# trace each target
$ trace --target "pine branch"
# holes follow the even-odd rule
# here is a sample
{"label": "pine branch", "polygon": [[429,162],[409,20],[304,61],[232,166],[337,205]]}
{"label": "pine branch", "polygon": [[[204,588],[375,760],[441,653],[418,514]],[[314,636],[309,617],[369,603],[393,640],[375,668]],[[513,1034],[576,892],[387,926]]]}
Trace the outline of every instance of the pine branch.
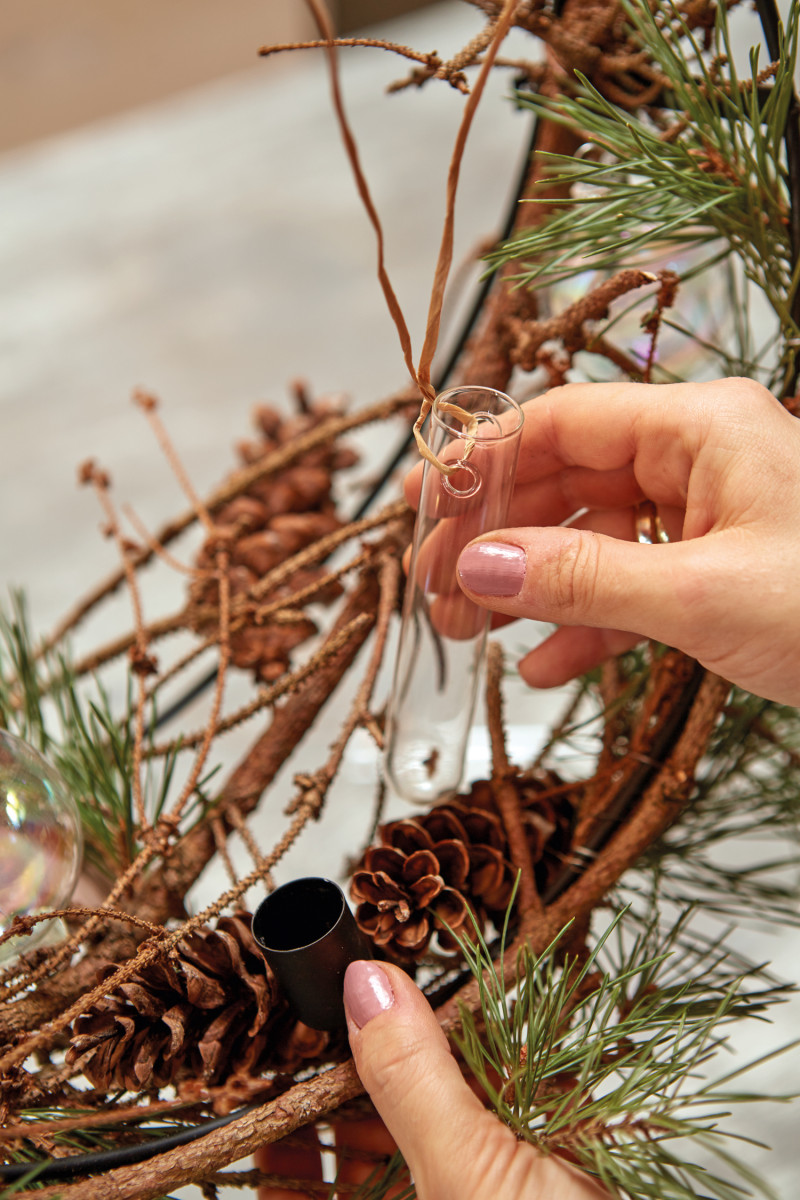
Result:
{"label": "pine branch", "polygon": [[[767,1198],[772,1191],[726,1151],[720,1110],[734,1102],[730,1074],[711,1085],[702,1076],[725,1043],[725,1026],[741,1020],[759,1018],[786,995],[782,987],[754,987],[752,981],[725,970],[725,954],[717,948],[707,955],[700,946],[689,968],[680,941],[687,936],[688,918],[663,935],[655,917],[638,937],[625,936],[623,912],[599,935],[584,962],[569,958],[559,964],[558,948],[568,935],[565,928],[540,956],[524,946],[518,954],[511,995],[479,931],[476,945],[462,939],[461,946],[480,991],[482,1021],[480,1029],[472,1012],[463,1010],[459,1048],[498,1116],[521,1138],[545,1152],[567,1155],[609,1187],[613,1194],[636,1200],[694,1200],[701,1184],[704,1196],[730,1200],[745,1183]],[[692,1147],[699,1145],[722,1161],[733,1182],[692,1161]]]}
{"label": "pine branch", "polygon": [[719,240],[742,261],[746,275],[763,291],[780,320],[784,341],[784,366],[790,368],[799,331],[792,315],[792,298],[799,282],[794,276],[783,136],[791,106],[798,37],[798,10],[793,6],[777,62],[768,69],[774,80],[765,95],[756,50],[751,54],[749,79],[739,81],[732,56],[725,7],[719,4],[710,67],[687,24],[673,5],[665,4],[652,13],[647,5],[626,2],[624,6],[634,29],[672,94],[677,115],[654,109],[636,116],[614,105],[578,70],[573,94],[556,97],[519,95],[519,103],[577,132],[597,149],[593,157],[550,156],[551,184],[572,189],[564,210],[503,245],[490,258],[496,264],[517,264],[515,278],[527,288],[572,277],[590,267],[600,271],[652,260],[653,256]]}

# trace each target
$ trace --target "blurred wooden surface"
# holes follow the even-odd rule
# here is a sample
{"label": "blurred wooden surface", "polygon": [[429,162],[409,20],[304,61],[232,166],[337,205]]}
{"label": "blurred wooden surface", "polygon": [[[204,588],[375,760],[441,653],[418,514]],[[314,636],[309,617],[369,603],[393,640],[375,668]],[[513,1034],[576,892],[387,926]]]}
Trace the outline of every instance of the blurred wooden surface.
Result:
{"label": "blurred wooden surface", "polygon": [[[0,0],[0,151],[156,100],[253,65],[260,44],[313,37],[314,24],[304,0],[182,0]],[[388,19],[431,0],[331,0],[330,8],[340,31],[378,19]],[[276,59],[269,69],[279,71],[285,60]]]}

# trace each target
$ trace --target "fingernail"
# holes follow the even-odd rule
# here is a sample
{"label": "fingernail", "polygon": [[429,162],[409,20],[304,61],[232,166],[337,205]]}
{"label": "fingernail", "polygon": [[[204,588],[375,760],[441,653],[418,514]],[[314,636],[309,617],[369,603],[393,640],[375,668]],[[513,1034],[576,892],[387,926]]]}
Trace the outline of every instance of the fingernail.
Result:
{"label": "fingernail", "polygon": [[394,1003],[394,993],[387,975],[377,963],[364,960],[359,960],[348,964],[344,980],[344,998],[348,1014],[360,1029],[374,1017],[391,1008]]}
{"label": "fingernail", "polygon": [[526,557],[524,550],[519,547],[503,543],[481,542],[468,546],[462,553],[458,561],[458,572],[460,580],[469,590],[483,595],[510,596],[516,595],[521,589],[525,577]]}

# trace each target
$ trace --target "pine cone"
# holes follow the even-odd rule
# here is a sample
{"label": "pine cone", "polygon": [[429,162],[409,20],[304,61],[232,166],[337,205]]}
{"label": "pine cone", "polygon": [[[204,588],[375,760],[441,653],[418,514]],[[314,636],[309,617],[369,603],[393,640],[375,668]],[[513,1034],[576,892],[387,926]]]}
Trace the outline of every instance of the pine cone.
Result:
{"label": "pine cone", "polygon": [[[247,491],[228,503],[216,515],[216,521],[230,534],[230,564],[228,572],[232,600],[245,601],[257,580],[299,551],[339,527],[331,494],[334,472],[352,466],[357,459],[351,449],[332,443],[313,448],[279,473],[253,483]],[[257,601],[249,605],[253,618],[231,635],[231,658],[236,667],[253,670],[258,680],[269,683],[288,671],[292,649],[317,632],[313,621],[256,625]],[[254,415],[260,438],[241,442],[237,447],[240,458],[248,464],[307,432],[324,419],[340,411],[338,403],[324,399],[311,403],[304,393],[297,395],[303,411],[288,417],[268,406],[260,406]],[[216,539],[212,538],[199,552],[196,565],[205,571],[190,589],[189,622],[193,629],[206,637],[218,628],[218,585],[215,575]],[[270,599],[286,595],[324,577],[325,567],[313,566],[295,573]],[[317,603],[330,603],[341,595],[341,585],[334,581],[314,596]]]}
{"label": "pine cone", "polygon": [[[440,950],[452,950],[458,945],[447,927],[462,936],[471,936],[474,928],[468,917],[469,909],[483,931],[490,921],[496,928],[501,925],[510,902],[516,873],[509,860],[509,848],[490,782],[480,779],[464,794],[417,817],[388,823],[379,830],[380,844],[369,849],[352,878],[351,895],[356,904],[356,919],[361,929],[383,953],[401,962],[417,962],[426,951],[435,933]],[[570,844],[573,815],[572,800],[556,775],[539,780],[512,780],[520,795],[522,816],[538,886],[543,892],[555,875]],[[556,790],[561,798],[557,804],[549,793]]]}
{"label": "pine cone", "polygon": [[[74,1022],[66,1063],[80,1068],[96,1088],[119,1087],[136,1092],[179,1083],[184,1078],[202,1079],[207,1085],[217,1085],[234,1075],[257,1075],[269,1067],[289,1074],[326,1051],[329,1036],[308,1029],[292,1016],[272,974],[252,937],[250,914],[241,912],[218,920],[216,929],[201,925],[178,943],[175,954],[151,965],[111,992]],[[101,971],[99,979],[107,977],[116,969],[110,964]]]}
{"label": "pine cone", "polygon": [[380,829],[381,844],[368,850],[361,868],[355,871],[350,892],[357,905],[356,920],[368,937],[391,957],[403,962],[417,961],[426,950],[435,932],[441,950],[454,950],[458,946],[453,934],[470,935],[473,928],[468,916],[470,908],[481,926],[488,918],[502,912],[510,899],[514,878],[500,821],[495,815],[454,801],[419,817],[389,823]]}

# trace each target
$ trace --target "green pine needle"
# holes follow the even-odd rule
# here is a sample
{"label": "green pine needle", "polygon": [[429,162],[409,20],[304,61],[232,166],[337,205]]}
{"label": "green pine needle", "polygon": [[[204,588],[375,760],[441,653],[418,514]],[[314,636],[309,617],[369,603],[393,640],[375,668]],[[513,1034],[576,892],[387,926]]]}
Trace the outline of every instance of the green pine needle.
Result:
{"label": "green pine needle", "polygon": [[[730,1089],[730,1083],[754,1063],[709,1083],[708,1068],[726,1042],[725,1026],[744,1019],[763,1018],[771,1006],[786,997],[781,985],[755,985],[759,972],[732,970],[723,946],[694,941],[694,956],[687,956],[683,943],[693,938],[688,915],[665,933],[654,918],[636,934],[625,911],[617,914],[583,961],[568,958],[558,965],[561,935],[540,957],[525,949],[518,956],[515,985],[507,997],[499,969],[477,928],[475,945],[462,939],[461,948],[480,988],[481,1022],[464,1009],[459,1047],[497,1114],[518,1136],[544,1152],[572,1155],[616,1196],[635,1200],[694,1200],[699,1196],[723,1200],[749,1196],[774,1197],[769,1187],[728,1151],[726,1143],[733,1135],[722,1124],[735,1105],[768,1098]],[[703,1148],[698,1162],[692,1161],[697,1148]],[[721,1174],[707,1164],[715,1158]]]}
{"label": "green pine needle", "polygon": [[[23,596],[15,593],[7,611],[0,610],[0,728],[6,728],[34,746],[61,772],[79,809],[84,834],[86,858],[104,879],[113,880],[133,861],[141,847],[134,801],[133,777],[134,771],[133,681],[129,676],[125,709],[122,719],[113,711],[111,699],[99,680],[77,682],[64,650],[37,656]],[[157,821],[173,791],[177,751],[161,760],[144,763],[142,787],[148,820]],[[217,769],[213,768],[198,783],[181,825],[185,830],[203,815],[211,802],[206,790]],[[146,739],[152,735],[157,714],[154,705],[148,715],[150,723]]]}
{"label": "green pine needle", "polygon": [[543,221],[500,246],[488,259],[496,266],[514,264],[519,286],[535,287],[567,280],[589,269],[604,272],[661,261],[682,251],[719,245],[740,263],[746,277],[767,299],[779,321],[783,339],[782,368],[788,371],[797,349],[791,343],[800,333],[790,315],[799,272],[793,272],[788,220],[789,202],[783,136],[792,95],[797,53],[800,6],[791,5],[786,31],[780,31],[780,57],[769,88],[759,87],[760,64],[757,47],[751,50],[748,79],[739,80],[732,53],[725,5],[718,5],[713,48],[705,56],[674,4],[666,0],[654,9],[638,0],[622,0],[631,24],[653,63],[662,72],[674,109],[634,115],[610,104],[579,71],[571,94],[554,98],[518,92],[518,104],[578,132],[584,142],[595,147],[596,158],[547,155],[551,171],[543,184],[569,186],[572,194],[560,202],[549,197],[527,201],[548,206]]}

